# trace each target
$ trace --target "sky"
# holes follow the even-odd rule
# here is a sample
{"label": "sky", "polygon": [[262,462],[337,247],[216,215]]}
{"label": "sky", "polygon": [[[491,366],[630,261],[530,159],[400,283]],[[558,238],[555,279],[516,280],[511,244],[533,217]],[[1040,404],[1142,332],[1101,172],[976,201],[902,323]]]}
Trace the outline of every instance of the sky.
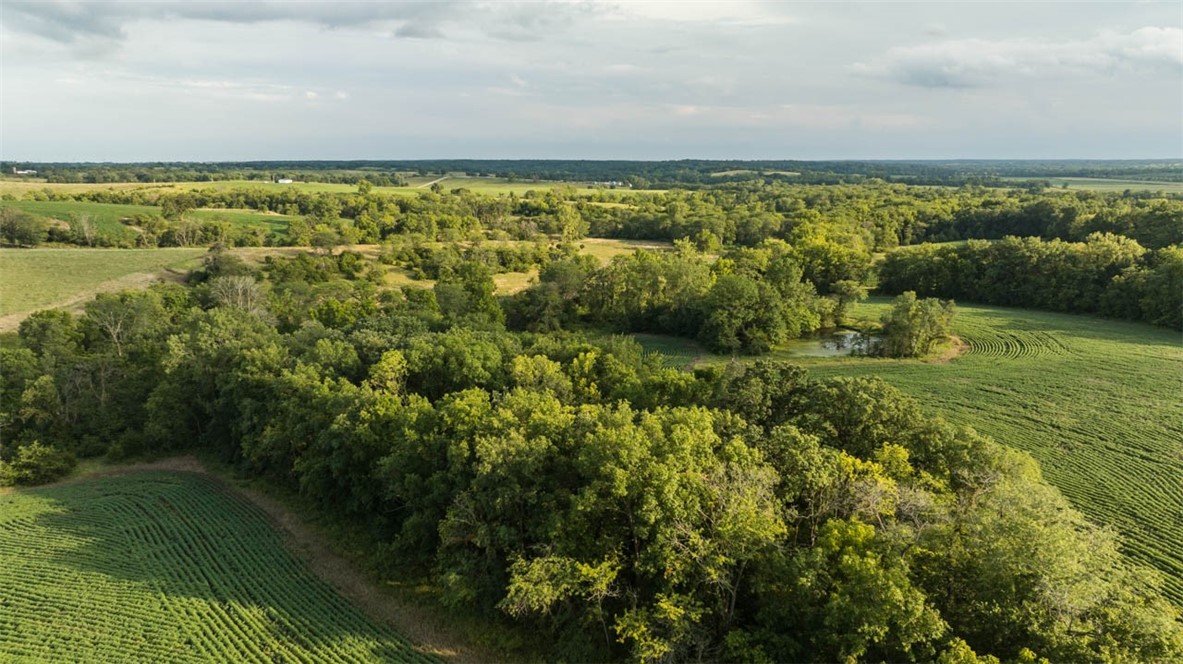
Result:
{"label": "sky", "polygon": [[0,4],[0,159],[38,161],[218,161],[284,159],[564,158],[575,159],[736,159],[1183,158],[1183,3],[1177,2],[712,2],[513,2],[72,2],[4,0]]}

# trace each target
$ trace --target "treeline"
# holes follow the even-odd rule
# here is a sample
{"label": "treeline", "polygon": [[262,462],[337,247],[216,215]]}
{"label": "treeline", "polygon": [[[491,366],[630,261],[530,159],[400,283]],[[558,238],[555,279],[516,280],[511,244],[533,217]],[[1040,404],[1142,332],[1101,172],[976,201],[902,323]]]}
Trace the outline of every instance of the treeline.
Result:
{"label": "treeline", "polygon": [[696,250],[689,242],[681,241],[674,252],[639,251],[615,258],[603,268],[590,256],[573,256],[543,265],[537,284],[515,297],[509,308],[511,324],[525,329],[548,332],[585,321],[620,332],[653,332],[696,338],[716,352],[758,354],[767,352],[778,343],[841,323],[848,306],[866,294],[864,283],[871,269],[869,255],[844,256],[846,262],[820,262],[812,252],[834,249],[823,244],[793,246],[780,241],[768,241],[759,247],[734,249],[717,258]]}
{"label": "treeline", "polygon": [[578,250],[570,243],[554,244],[540,238],[532,244],[513,244],[480,241],[465,243],[452,242],[440,245],[426,243],[417,234],[393,239],[383,244],[379,260],[385,264],[398,266],[410,271],[414,278],[436,280],[458,272],[465,263],[474,262],[483,266],[493,274],[512,272],[525,272],[561,258],[574,256]]}
{"label": "treeline", "polygon": [[985,201],[980,205],[958,209],[946,219],[930,225],[925,229],[925,240],[946,241],[966,239],[998,239],[1008,236],[1055,238],[1079,242],[1094,233],[1114,233],[1134,239],[1147,248],[1155,249],[1183,242],[1183,202],[1162,200],[1133,202],[1126,197],[1096,199],[1060,196],[1025,200],[1015,198]]}
{"label": "treeline", "polygon": [[1183,248],[1177,245],[1150,252],[1131,239],[1109,234],[1093,234],[1081,243],[1009,237],[997,242],[971,240],[963,244],[927,245],[904,248],[889,253],[879,268],[879,289],[887,294],[913,290],[918,294],[974,302],[1075,313],[1091,313],[1183,329]]}
{"label": "treeline", "polygon": [[905,161],[689,160],[665,161],[576,160],[444,160],[265,161],[204,163],[158,162],[124,164],[0,162],[0,170],[35,169],[38,175],[59,182],[149,182],[265,179],[281,175],[306,175],[318,182],[353,182],[357,180],[331,180],[327,178],[363,176],[375,183],[375,178],[398,178],[404,173],[459,173],[515,178],[568,181],[628,182],[634,186],[651,184],[670,185],[710,184],[724,178],[754,175],[775,178],[787,172],[802,177],[804,182],[826,183],[855,182],[871,178],[921,184],[977,184],[1006,185],[998,177],[1068,177],[1133,178],[1145,180],[1183,181],[1183,163],[1170,160],[927,160]]}
{"label": "treeline", "polygon": [[361,242],[374,243],[409,231],[444,240],[456,229],[479,229],[521,240],[537,234],[671,240],[688,238],[703,246],[756,245],[767,239],[793,240],[805,231],[822,235],[851,247],[878,251],[925,241],[1002,238],[1008,234],[1079,241],[1096,231],[1130,236],[1151,249],[1183,242],[1183,200],[1089,192],[997,190],[974,187],[954,189],[873,183],[829,186],[748,182],[716,185],[696,191],[576,193],[575,189],[560,187],[506,196],[481,196],[461,188],[402,197],[378,194],[362,182],[357,193],[332,194],[263,187],[171,193],[154,190],[97,190],[73,194],[32,191],[25,195],[31,199],[70,200],[160,206],[168,218],[171,211],[204,208],[248,209],[307,217],[312,225],[344,219]]}
{"label": "treeline", "polygon": [[[40,461],[52,472],[74,455],[120,457],[205,450],[250,474],[298,491],[331,515],[365,530],[370,561],[385,573],[432,585],[444,604],[510,626],[550,658],[584,661],[940,661],[944,662],[1167,661],[1183,656],[1180,614],[1160,597],[1155,575],[1123,563],[1112,534],[1089,524],[1043,481],[1031,458],[921,413],[917,404],[877,379],[816,379],[785,363],[760,363],[682,372],[624,338],[592,343],[575,333],[508,333],[485,266],[470,260],[430,290],[380,291],[380,271],[354,253],[274,258],[260,270],[214,253],[189,287],[174,284],[96,297],[79,317],[63,311],[37,312],[20,325],[19,344],[0,347],[1,477],[31,477]],[[776,249],[770,248],[764,281],[776,270]]]}
{"label": "treeline", "polygon": [[206,164],[184,163],[104,164],[15,164],[0,162],[0,172],[9,173],[15,170],[35,169],[37,177],[51,183],[88,183],[99,184],[122,183],[140,183],[209,182],[235,180],[270,182],[281,178],[328,183],[358,184],[363,179],[380,186],[406,186],[407,180],[403,173],[388,169],[376,169],[361,171],[345,170],[335,166],[320,167],[315,163],[294,162]]}

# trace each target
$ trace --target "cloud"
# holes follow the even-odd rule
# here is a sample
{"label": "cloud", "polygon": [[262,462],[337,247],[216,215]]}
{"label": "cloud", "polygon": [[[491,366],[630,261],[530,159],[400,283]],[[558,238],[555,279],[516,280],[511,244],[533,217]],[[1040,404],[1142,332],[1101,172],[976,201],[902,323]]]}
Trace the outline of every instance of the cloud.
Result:
{"label": "cloud", "polygon": [[994,40],[974,39],[950,40],[916,46],[892,48],[875,60],[857,63],[850,68],[857,74],[885,78],[909,85],[930,88],[960,88],[981,87],[1015,76],[1057,76],[1103,71],[1109,72],[1136,68],[1165,70],[1175,73],[1183,71],[1183,30],[1171,27],[1145,27],[1126,34],[1103,32],[1088,40],[1052,42],[1024,40]]}
{"label": "cloud", "polygon": [[142,2],[134,0],[83,1],[5,0],[5,23],[8,28],[37,35],[56,42],[73,45],[90,42],[120,43],[127,38],[126,26],[132,22],[186,19],[242,24],[282,21],[304,22],[332,29],[397,23],[392,32],[395,37],[423,39],[444,37],[444,25],[478,25],[484,34],[507,40],[536,40],[564,27],[579,18],[609,10],[611,6],[589,2],[478,2],[474,0],[434,0],[430,2],[322,2],[245,2],[164,0],[156,2]]}

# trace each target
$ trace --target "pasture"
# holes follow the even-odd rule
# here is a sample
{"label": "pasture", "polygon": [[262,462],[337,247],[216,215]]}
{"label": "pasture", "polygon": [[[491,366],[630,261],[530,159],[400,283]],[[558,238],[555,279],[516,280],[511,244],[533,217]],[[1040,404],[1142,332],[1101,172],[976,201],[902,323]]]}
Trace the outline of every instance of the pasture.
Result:
{"label": "pasture", "polygon": [[96,292],[141,286],[155,279],[155,275],[167,269],[183,270],[196,265],[196,259],[206,253],[206,248],[113,249],[71,248],[34,248],[30,249],[0,249],[0,316],[23,314],[42,308],[67,305],[89,299]]}
{"label": "pasture", "polygon": [[[1183,399],[1183,340],[1178,332],[1141,324],[1062,314],[959,304],[952,331],[968,345],[963,355],[949,361],[805,357],[786,346],[772,356],[802,365],[818,376],[877,376],[919,400],[927,412],[975,429],[1003,443],[1028,452],[1040,462],[1045,477],[1094,521],[1113,527],[1123,536],[1128,555],[1161,571],[1166,577],[1166,593],[1178,605],[1183,606]],[[728,358],[711,355],[693,342],[656,342],[639,334],[638,339],[646,348],[675,354],[675,364],[725,362]],[[889,305],[884,297],[856,306],[854,316],[876,320]]]}
{"label": "pasture", "polygon": [[[68,194],[106,190],[174,193],[201,190],[222,191],[261,188],[269,190],[292,190],[310,193],[356,193],[358,188],[352,184],[313,182],[297,182],[281,184],[257,180],[235,180],[167,183],[124,183],[82,184],[48,183],[39,181],[0,179],[0,197],[7,194],[19,199],[33,192]],[[373,191],[391,195],[414,196],[430,192],[430,184],[437,180],[444,191],[463,189],[482,195],[522,195],[531,190],[544,191],[562,187],[569,188],[579,194],[620,192],[625,193],[634,191],[628,188],[614,189],[597,188],[584,183],[497,178],[493,177],[441,176],[436,175],[408,177],[408,185],[400,187],[376,186]]]}
{"label": "pasture", "polygon": [[0,207],[9,207],[16,208],[35,216],[60,222],[66,222],[73,218],[88,216],[94,224],[98,233],[115,237],[133,236],[135,232],[124,226],[119,220],[141,214],[158,215],[160,211],[158,207],[152,206],[97,203],[86,201],[23,201],[0,201]]}
{"label": "pasture", "polygon": [[[20,200],[16,201],[0,201],[0,207],[13,207],[39,217],[62,222],[85,215],[93,221],[98,233],[118,238],[133,239],[136,233],[120,221],[139,215],[160,216],[161,210],[159,206],[98,203],[87,201],[42,201]],[[253,210],[219,209],[194,209],[186,214],[198,221],[226,221],[236,225],[262,229],[283,234],[287,232],[288,224],[294,217],[272,213],[265,213]]]}
{"label": "pasture", "polygon": [[211,481],[193,473],[156,471],[78,481],[61,485],[0,494],[0,661],[173,662],[438,662],[390,628],[374,622],[314,574],[307,565],[293,556],[264,513]]}
{"label": "pasture", "polygon": [[1183,182],[1170,182],[1147,180],[1096,178],[1074,177],[1013,177],[1002,179],[1009,182],[1021,183],[1031,181],[1049,181],[1053,188],[1063,188],[1078,190],[1107,192],[1138,191],[1160,192],[1170,194],[1178,194],[1183,193]]}

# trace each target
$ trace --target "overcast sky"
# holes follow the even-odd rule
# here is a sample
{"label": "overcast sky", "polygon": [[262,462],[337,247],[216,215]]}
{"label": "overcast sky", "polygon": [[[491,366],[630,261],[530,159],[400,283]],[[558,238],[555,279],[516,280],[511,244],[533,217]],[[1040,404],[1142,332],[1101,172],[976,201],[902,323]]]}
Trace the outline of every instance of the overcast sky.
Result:
{"label": "overcast sky", "polygon": [[483,158],[671,159],[676,158],[817,159],[844,158],[1177,158],[1183,156],[1183,2],[1035,3],[549,2],[330,3],[326,2],[4,2],[0,2],[0,158],[46,161]]}

